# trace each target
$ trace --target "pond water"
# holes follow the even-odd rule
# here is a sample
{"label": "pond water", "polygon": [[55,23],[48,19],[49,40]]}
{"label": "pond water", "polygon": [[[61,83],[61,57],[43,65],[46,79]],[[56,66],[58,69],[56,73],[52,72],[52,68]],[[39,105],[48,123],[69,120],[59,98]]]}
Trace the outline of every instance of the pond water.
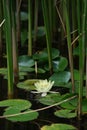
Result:
{"label": "pond water", "polygon": [[[44,125],[49,125],[53,123],[66,123],[74,126],[78,129],[76,130],[87,130],[87,119],[86,115],[85,117],[83,117],[81,121],[78,121],[76,118],[72,119],[59,118],[53,115],[53,112],[58,108],[54,107],[43,111],[41,111],[39,113],[39,117],[36,119],[32,121],[22,122],[12,122],[5,119],[0,119],[0,130],[40,130],[40,128]],[[32,108],[35,109],[41,108],[45,106],[42,104],[41,104],[35,100],[35,95],[31,93],[27,92],[16,87],[15,88],[15,98],[24,99],[26,99],[30,101],[31,103],[32,101]],[[1,82],[0,87],[1,85],[0,94],[0,100],[8,99],[7,98],[7,80],[3,80],[2,76],[1,78],[0,76],[0,84]],[[2,115],[3,109],[0,109],[0,115]]]}

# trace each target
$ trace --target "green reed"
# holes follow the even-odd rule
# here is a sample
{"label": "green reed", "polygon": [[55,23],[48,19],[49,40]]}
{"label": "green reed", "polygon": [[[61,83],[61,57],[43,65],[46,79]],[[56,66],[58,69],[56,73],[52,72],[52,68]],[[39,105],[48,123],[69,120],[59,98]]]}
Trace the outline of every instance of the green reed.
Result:
{"label": "green reed", "polygon": [[34,13],[34,36],[33,41],[36,42],[37,36],[38,23],[38,12],[39,6],[38,8],[39,4],[38,0],[35,0],[35,4]]}
{"label": "green reed", "polygon": [[47,4],[47,0],[42,0],[41,3],[42,1],[42,5],[43,15],[45,27],[46,37],[47,45],[48,55],[49,69],[51,74],[52,72],[52,67],[53,69],[52,64],[52,54],[51,49],[52,47],[51,42],[51,38],[50,27],[49,14],[49,9],[48,11],[49,6],[47,6],[48,2]]}
{"label": "green reed", "polygon": [[30,0],[28,0],[28,55],[31,56],[32,54],[32,1]]}
{"label": "green reed", "polygon": [[[2,27],[0,27],[0,58],[2,54]],[[3,20],[2,15],[2,0],[0,2],[0,24],[1,24]]]}
{"label": "green reed", "polygon": [[5,22],[4,26],[5,24],[4,33],[5,31],[6,45],[7,61],[8,75],[8,96],[10,97],[13,93],[13,67],[12,52],[12,37],[11,33],[12,35],[11,30],[11,26],[12,28],[11,23],[11,4],[9,0],[3,0],[3,7]]}
{"label": "green reed", "polygon": [[14,4],[15,6],[15,1],[11,1],[11,21],[12,29],[11,27],[12,33],[12,46],[13,60],[13,68],[14,78],[14,82],[15,84],[18,80],[19,75],[18,72],[18,60],[17,47],[17,40],[16,36],[17,38],[16,31],[16,23],[15,12],[15,8]]}
{"label": "green reed", "polygon": [[64,13],[63,11],[65,18],[65,23],[66,29],[67,41],[68,51],[69,59],[70,69],[71,73],[72,87],[72,92],[76,91],[75,90],[74,83],[74,78],[73,65],[73,55],[71,41],[71,36],[70,27],[69,14],[67,7],[68,6],[69,6],[66,0],[64,0]]}
{"label": "green reed", "polygon": [[82,2],[78,0],[77,1],[78,8],[77,6],[77,11],[78,15],[77,13],[78,19],[78,30],[79,36],[81,32],[82,36],[81,38],[80,36],[79,43],[79,73],[80,71],[79,80],[79,92],[78,107],[78,114],[79,118],[80,118],[82,111],[82,99],[83,93],[84,79],[84,67],[86,52],[86,34],[85,36],[86,32],[86,19],[87,13],[86,15],[87,10],[86,12],[87,8],[87,1],[85,0],[82,1]]}

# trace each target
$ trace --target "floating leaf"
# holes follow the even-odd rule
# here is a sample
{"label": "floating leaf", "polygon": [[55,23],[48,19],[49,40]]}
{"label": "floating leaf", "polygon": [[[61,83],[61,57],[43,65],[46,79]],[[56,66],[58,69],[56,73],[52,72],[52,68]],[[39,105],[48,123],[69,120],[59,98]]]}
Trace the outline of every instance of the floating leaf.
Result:
{"label": "floating leaf", "polygon": [[41,128],[41,130],[76,130],[76,128],[74,126],[66,124],[58,123],[60,124],[53,124],[50,126],[46,125]]}
{"label": "floating leaf", "polygon": [[[68,64],[68,62],[66,58],[65,57],[61,57],[59,58],[58,58],[54,60],[53,61],[53,71],[55,72],[64,71]],[[45,70],[49,71],[49,65],[47,64],[44,66]]]}
{"label": "floating leaf", "polygon": [[63,108],[67,108],[65,109],[73,110],[77,109],[77,98],[73,99],[67,102],[65,102],[59,105]]}
{"label": "floating leaf", "polygon": [[61,71],[65,71],[63,70],[67,67],[68,63],[67,59],[65,57],[61,57],[58,59],[53,61],[53,67],[55,72]]}
{"label": "floating leaf", "polygon": [[19,109],[20,110],[24,110],[31,107],[31,103],[29,101],[21,99],[8,99],[6,100],[0,101],[0,107],[14,107]]}
{"label": "floating leaf", "polygon": [[70,110],[65,109],[63,110],[59,110],[54,113],[56,116],[63,118],[73,118],[77,116],[75,112],[73,112]]}
{"label": "floating leaf", "polygon": [[66,71],[61,72],[55,73],[49,78],[49,79],[55,82],[55,84],[53,85],[57,86],[65,84],[70,80],[71,76],[70,72]]}
{"label": "floating leaf", "polygon": [[7,68],[0,68],[0,74],[5,75],[7,75],[7,70],[8,72]]}
{"label": "floating leaf", "polygon": [[29,56],[25,55],[21,55],[23,56],[20,56],[18,60],[19,66],[31,67],[35,65],[33,64],[35,64],[33,59]]}
{"label": "floating leaf", "polygon": [[[48,54],[47,49],[44,49],[44,50],[40,52],[33,55],[33,58],[36,60],[43,61],[47,61],[48,59]],[[54,48],[52,48],[52,59],[54,59],[58,57],[59,55],[59,50]]]}
{"label": "floating leaf", "polygon": [[22,72],[34,72],[35,70],[35,68],[31,68],[27,66],[19,66],[19,71]]}
{"label": "floating leaf", "polygon": [[39,102],[45,105],[51,105],[60,101],[61,101],[61,95],[59,93],[55,94],[57,93],[53,94],[48,94],[47,96],[43,97],[42,96],[39,100]]}
{"label": "floating leaf", "polygon": [[37,73],[45,73],[46,71],[45,70],[41,68],[37,68]]}
{"label": "floating leaf", "polygon": [[64,57],[60,57],[59,67],[58,65],[59,69],[59,71],[65,71],[63,70],[67,67],[68,63],[68,60]]}
{"label": "floating leaf", "polygon": [[[15,122],[20,121],[18,122],[30,121],[36,119],[38,116],[38,112],[31,112],[33,113],[29,113],[16,116],[9,117],[5,118],[11,121]],[[8,109],[4,112],[4,116],[9,115],[11,115],[21,113],[20,110],[21,109],[16,108],[12,108],[14,107]],[[24,112],[28,112],[32,110],[30,108],[29,110],[23,111]]]}
{"label": "floating leaf", "polygon": [[19,82],[17,85],[17,87],[28,91],[32,90],[36,90],[35,89],[34,83],[40,80],[36,79],[29,79],[31,80],[26,80],[22,82]]}

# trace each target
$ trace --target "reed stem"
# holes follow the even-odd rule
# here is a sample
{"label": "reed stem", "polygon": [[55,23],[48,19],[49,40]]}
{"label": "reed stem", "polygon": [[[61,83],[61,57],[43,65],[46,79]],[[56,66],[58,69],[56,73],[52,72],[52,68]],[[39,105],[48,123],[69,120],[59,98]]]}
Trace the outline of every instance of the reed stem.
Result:
{"label": "reed stem", "polygon": [[31,56],[32,54],[32,1],[30,0],[28,0],[28,55]]}
{"label": "reed stem", "polygon": [[42,3],[43,14],[45,27],[46,37],[47,45],[48,55],[49,69],[51,74],[52,72],[53,67],[52,64],[52,58],[51,45],[52,47],[51,43],[51,39],[50,26],[49,21],[50,23],[49,19],[48,8],[47,4],[47,0],[43,0],[41,1]]}
{"label": "reed stem", "polygon": [[7,60],[8,75],[8,95],[10,98],[13,94],[13,67],[12,52],[12,37],[11,33],[12,35],[11,30],[11,16],[10,11],[11,13],[11,8],[10,1],[8,0],[3,0],[3,8],[5,20],[5,30],[6,42],[6,46]]}
{"label": "reed stem", "polygon": [[66,24],[65,22],[66,26],[67,40],[68,51],[69,59],[70,68],[71,74],[72,88],[72,92],[76,91],[75,90],[74,83],[74,78],[73,65],[73,55],[72,50],[71,39],[70,28],[69,17],[67,8],[67,4],[66,0],[64,0],[64,5],[65,3],[64,7],[65,19]]}

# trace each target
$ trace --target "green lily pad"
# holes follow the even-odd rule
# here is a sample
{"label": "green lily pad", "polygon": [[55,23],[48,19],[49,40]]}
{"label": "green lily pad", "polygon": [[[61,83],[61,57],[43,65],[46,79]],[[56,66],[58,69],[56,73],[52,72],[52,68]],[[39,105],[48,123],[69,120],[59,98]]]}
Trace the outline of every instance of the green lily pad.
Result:
{"label": "green lily pad", "polygon": [[62,85],[68,83],[69,79],[70,81],[71,76],[70,72],[66,71],[61,72],[55,73],[48,79],[54,81],[54,85],[57,86]]}
{"label": "green lily pad", "polygon": [[73,99],[67,102],[65,102],[59,105],[63,108],[65,108],[69,110],[76,110],[77,108],[77,101],[78,103],[77,98],[76,98],[74,99]]}
{"label": "green lily pad", "polygon": [[0,74],[5,75],[7,75],[7,70],[8,72],[7,68],[0,68]]}
{"label": "green lily pad", "polygon": [[17,87],[28,91],[32,90],[36,90],[35,89],[34,83],[40,80],[36,79],[29,79],[31,80],[26,80],[22,82],[19,82],[17,85]]}
{"label": "green lily pad", "polygon": [[[68,64],[68,62],[66,58],[65,57],[61,57],[59,58],[58,58],[54,60],[53,61],[53,71],[55,72],[64,71]],[[49,65],[47,64],[44,66],[45,70],[49,71]]]}
{"label": "green lily pad", "polygon": [[[44,49],[44,50],[40,52],[33,55],[33,59],[41,61],[47,61],[48,59],[48,54],[47,49]],[[59,50],[54,48],[52,48],[52,59],[54,59],[58,57],[59,55]]]}
{"label": "green lily pad", "polygon": [[[31,112],[33,113],[29,113],[16,116],[9,117],[5,118],[13,122],[15,122],[20,121],[18,122],[30,121],[36,119],[37,119],[38,115],[38,112]],[[4,116],[9,115],[11,115],[21,113],[20,110],[20,109],[12,107],[11,107],[4,112]],[[29,112],[32,110],[30,109],[28,110],[22,111],[25,112]]]}
{"label": "green lily pad", "polygon": [[58,123],[60,124],[53,124],[50,126],[46,125],[41,128],[41,130],[76,130],[76,128],[74,126],[66,124]]}
{"label": "green lily pad", "polygon": [[77,114],[76,113],[71,111],[72,110],[63,109],[65,110],[58,110],[53,114],[56,115],[57,117],[66,118],[73,118],[77,116]]}
{"label": "green lily pad", "polygon": [[18,62],[19,66],[30,67],[34,66],[35,62],[34,61],[31,57],[26,55],[23,55],[18,58]]}
{"label": "green lily pad", "polygon": [[0,107],[6,107],[4,111],[5,111],[3,115],[5,116],[9,115],[18,114],[22,112],[23,111],[24,112],[28,112],[28,113],[18,115],[17,117],[17,115],[15,116],[6,117],[6,119],[7,119],[14,122],[18,121],[22,122],[23,121],[28,121],[36,119],[38,116],[38,112],[34,112],[30,113],[30,111],[33,111],[29,109],[31,107],[31,103],[29,101],[20,99],[9,99],[7,100],[0,101]]}
{"label": "green lily pad", "polygon": [[47,96],[43,97],[42,96],[39,100],[39,102],[45,105],[52,105],[56,103],[61,101],[61,97],[60,93],[55,94],[57,93],[53,94],[48,94]]}
{"label": "green lily pad", "polygon": [[54,65],[53,63],[54,69],[55,72],[61,71],[64,71],[68,64],[68,62],[66,58],[64,57],[60,57],[60,59],[59,60],[55,60],[53,61]]}
{"label": "green lily pad", "polygon": [[23,110],[27,109],[31,107],[31,103],[29,101],[21,99],[9,99],[1,101],[0,102],[0,107],[14,107],[20,109],[18,110]]}
{"label": "green lily pad", "polygon": [[46,71],[45,70],[41,68],[37,68],[37,73],[45,73]]}
{"label": "green lily pad", "polygon": [[34,72],[35,70],[35,68],[31,68],[27,66],[19,66],[19,71],[22,72]]}

